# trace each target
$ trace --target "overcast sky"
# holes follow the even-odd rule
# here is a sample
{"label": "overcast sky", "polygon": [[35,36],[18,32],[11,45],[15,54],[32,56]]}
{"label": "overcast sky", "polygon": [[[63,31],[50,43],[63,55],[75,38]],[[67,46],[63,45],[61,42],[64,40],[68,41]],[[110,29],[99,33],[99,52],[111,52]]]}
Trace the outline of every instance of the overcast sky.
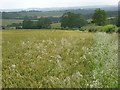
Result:
{"label": "overcast sky", "polygon": [[100,1],[96,0],[0,0],[0,9],[12,9],[27,8],[41,8],[56,7],[70,7],[79,6],[83,6],[98,5],[117,5],[117,4],[119,0],[98,0]]}

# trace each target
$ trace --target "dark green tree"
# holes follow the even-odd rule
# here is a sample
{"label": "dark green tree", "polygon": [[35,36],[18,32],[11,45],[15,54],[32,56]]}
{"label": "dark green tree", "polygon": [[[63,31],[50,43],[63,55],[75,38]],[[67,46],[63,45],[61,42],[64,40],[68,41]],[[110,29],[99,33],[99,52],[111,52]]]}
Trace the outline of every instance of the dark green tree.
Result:
{"label": "dark green tree", "polygon": [[25,29],[47,29],[51,28],[51,24],[50,26],[51,22],[51,20],[47,18],[41,18],[38,20],[24,20],[22,24],[24,30]]}
{"label": "dark green tree", "polygon": [[63,13],[63,17],[62,15],[60,22],[61,20],[61,27],[66,28],[66,27],[71,28],[78,28],[85,25],[86,23],[86,22],[80,14],[70,13],[72,12],[68,12],[64,14]]}
{"label": "dark green tree", "polygon": [[33,27],[33,22],[30,20],[24,20],[22,24],[23,29],[32,29]]}
{"label": "dark green tree", "polygon": [[102,26],[106,24],[107,19],[107,15],[105,11],[100,9],[96,9],[93,15],[93,22],[97,25]]}
{"label": "dark green tree", "polygon": [[51,24],[50,26],[51,22],[51,20],[47,18],[40,18],[37,22],[37,26],[39,29],[44,28],[48,29],[51,28]]}

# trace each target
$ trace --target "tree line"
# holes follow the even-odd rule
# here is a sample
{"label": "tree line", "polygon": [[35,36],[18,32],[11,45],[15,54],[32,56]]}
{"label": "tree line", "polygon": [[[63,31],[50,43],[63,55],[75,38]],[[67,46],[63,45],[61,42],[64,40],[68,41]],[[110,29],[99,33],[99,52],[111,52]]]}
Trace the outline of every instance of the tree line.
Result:
{"label": "tree line", "polygon": [[[84,18],[88,18],[87,19],[92,17],[92,12],[93,14],[94,10],[86,9],[74,9],[76,10],[72,9],[71,10],[67,10],[53,11],[44,11],[46,12],[42,11],[33,11],[35,10],[31,11],[25,11],[11,12],[2,12],[2,19],[17,19],[22,20],[26,18],[33,19],[38,19],[38,17],[43,16],[44,16],[44,15],[49,17],[50,16],[60,16],[65,13],[68,12],[76,13],[80,13],[84,15],[86,17]],[[113,17],[119,12],[116,10],[112,10],[114,11],[107,11],[108,16]]]}
{"label": "tree line", "polygon": [[118,22],[117,24],[118,19],[117,16],[112,18],[109,18],[108,20],[107,12],[105,10],[97,9],[96,9],[92,15],[92,18],[88,24],[88,21],[87,20],[83,15],[75,13],[69,12],[63,14],[61,18],[60,16],[60,19],[56,18],[46,17],[42,17],[37,20],[36,18],[36,20],[32,20],[25,18],[21,24],[16,24],[15,24],[12,26],[17,25],[15,26],[19,28],[19,25],[21,25],[20,29],[21,28],[26,29],[49,29],[51,28],[51,24],[60,21],[61,25],[62,30],[63,29],[67,29],[80,28],[83,26],[85,26],[90,23],[100,26],[103,26],[109,24],[113,24],[118,26]]}
{"label": "tree line", "polygon": [[50,29],[51,27],[50,23],[51,25],[51,20],[47,18],[41,18],[38,20],[33,20],[35,21],[28,20],[24,20],[22,24],[22,28],[25,29],[42,29],[40,28],[45,29],[43,28],[47,29]]}
{"label": "tree line", "polygon": [[[68,13],[64,13],[60,19],[61,27],[64,28],[71,28],[69,29],[74,28],[81,28],[83,26],[87,25],[88,23],[86,19],[80,14],[76,14],[71,12],[66,12]],[[49,29],[51,28],[51,25],[49,25],[53,22],[48,18],[40,18],[40,19],[36,21],[26,20],[23,21],[23,28],[26,29],[39,29],[43,28],[44,30],[44,28]],[[96,9],[94,13],[93,14],[92,18],[91,23],[93,23],[99,26],[103,26],[107,24],[108,24],[108,19],[107,19],[108,17],[106,11],[100,9]],[[112,23],[117,25],[117,18],[114,19],[112,19],[114,18],[109,19],[109,23],[110,25],[110,20],[111,20]],[[114,20],[114,23],[113,21]]]}

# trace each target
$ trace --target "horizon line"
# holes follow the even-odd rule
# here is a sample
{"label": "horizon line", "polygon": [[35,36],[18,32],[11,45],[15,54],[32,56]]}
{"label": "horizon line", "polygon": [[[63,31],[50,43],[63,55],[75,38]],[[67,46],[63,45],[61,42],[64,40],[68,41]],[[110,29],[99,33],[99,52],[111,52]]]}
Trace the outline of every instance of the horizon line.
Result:
{"label": "horizon line", "polygon": [[54,8],[68,8],[81,7],[88,7],[101,6],[116,6],[117,5],[118,7],[118,4],[113,4],[115,5],[88,5],[76,6],[64,6],[52,7],[34,7],[22,8],[0,8],[0,10],[9,10],[16,9],[14,10],[19,9],[41,9]]}

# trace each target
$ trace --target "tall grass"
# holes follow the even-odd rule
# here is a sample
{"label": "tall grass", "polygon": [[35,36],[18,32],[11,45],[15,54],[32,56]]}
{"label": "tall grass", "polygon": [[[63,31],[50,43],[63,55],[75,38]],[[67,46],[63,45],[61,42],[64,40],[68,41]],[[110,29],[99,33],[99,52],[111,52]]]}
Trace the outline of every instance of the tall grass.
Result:
{"label": "tall grass", "polygon": [[89,52],[92,52],[89,54],[91,54],[89,58],[90,63],[92,68],[92,78],[90,86],[92,87],[96,87],[96,88],[98,87],[111,88],[115,87],[114,88],[118,87],[118,45],[117,34],[113,35],[114,34],[98,33],[94,36],[94,41],[95,41],[94,45],[91,47]]}
{"label": "tall grass", "polygon": [[36,30],[30,30],[12,31],[8,30],[10,31],[3,31],[3,70],[3,87],[17,87],[21,88],[25,87],[44,88],[78,88],[107,87],[117,87],[117,38],[115,34],[96,33],[85,33],[77,31],[66,31],[40,30],[42,31]]}

